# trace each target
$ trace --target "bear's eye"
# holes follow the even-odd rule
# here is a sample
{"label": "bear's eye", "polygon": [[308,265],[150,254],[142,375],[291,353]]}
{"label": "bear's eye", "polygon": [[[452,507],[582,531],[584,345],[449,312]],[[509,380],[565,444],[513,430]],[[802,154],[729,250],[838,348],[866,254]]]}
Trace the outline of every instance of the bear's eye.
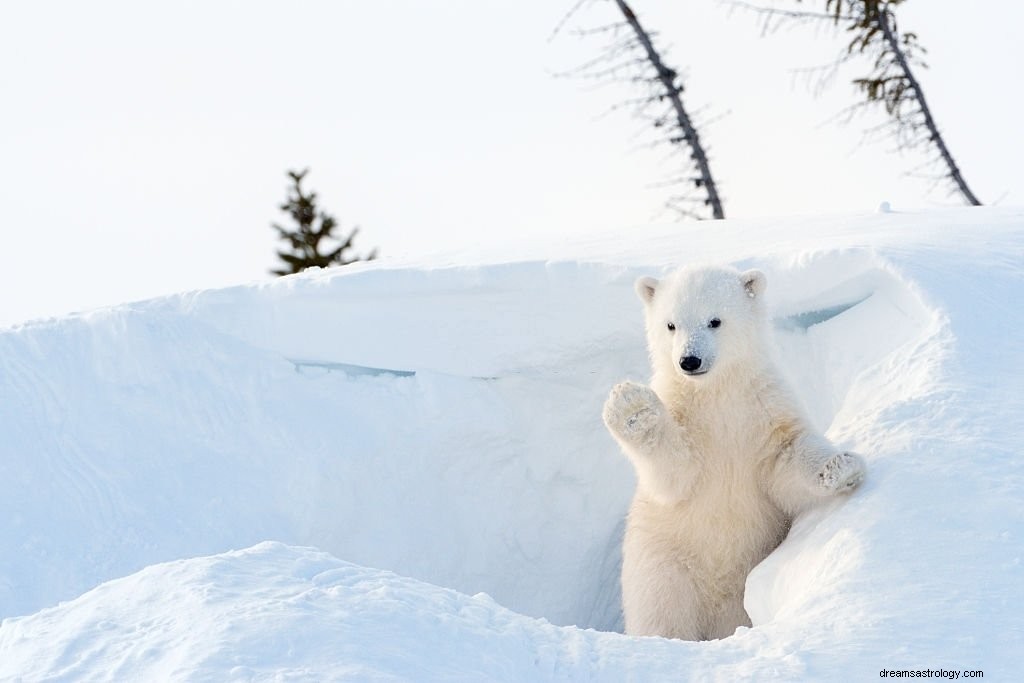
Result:
{"label": "bear's eye", "polygon": [[667,324],[667,329],[670,331],[675,331],[676,327],[674,323],[670,322],[668,323]]}
{"label": "bear's eye", "polygon": [[713,318],[709,321],[708,326],[710,328],[716,328],[720,327],[721,323],[721,320],[717,318]]}

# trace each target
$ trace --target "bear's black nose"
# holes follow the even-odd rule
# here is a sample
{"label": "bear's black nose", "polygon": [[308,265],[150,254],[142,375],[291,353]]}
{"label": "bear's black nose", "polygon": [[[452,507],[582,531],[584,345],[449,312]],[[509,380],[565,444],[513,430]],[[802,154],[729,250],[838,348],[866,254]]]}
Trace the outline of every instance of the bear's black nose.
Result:
{"label": "bear's black nose", "polygon": [[685,356],[680,361],[680,366],[683,371],[692,372],[700,368],[702,362],[701,358],[693,356]]}

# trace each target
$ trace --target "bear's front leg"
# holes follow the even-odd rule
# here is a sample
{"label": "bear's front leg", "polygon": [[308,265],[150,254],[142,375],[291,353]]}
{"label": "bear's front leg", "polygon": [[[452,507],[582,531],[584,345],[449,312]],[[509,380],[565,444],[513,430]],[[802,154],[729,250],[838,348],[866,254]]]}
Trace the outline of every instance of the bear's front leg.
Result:
{"label": "bear's front leg", "polygon": [[826,439],[808,430],[792,440],[791,444],[780,453],[777,461],[770,491],[777,503],[784,509],[793,514],[798,513],[824,498],[838,495],[851,491],[861,484],[865,477],[866,467],[864,459],[856,453],[838,450]]}
{"label": "bear's front leg", "polygon": [[693,451],[682,428],[672,417],[656,393],[647,386],[628,381],[615,385],[604,406],[603,415],[604,422],[633,464],[637,474],[639,492],[662,504],[674,504],[688,495],[696,475],[696,464]]}

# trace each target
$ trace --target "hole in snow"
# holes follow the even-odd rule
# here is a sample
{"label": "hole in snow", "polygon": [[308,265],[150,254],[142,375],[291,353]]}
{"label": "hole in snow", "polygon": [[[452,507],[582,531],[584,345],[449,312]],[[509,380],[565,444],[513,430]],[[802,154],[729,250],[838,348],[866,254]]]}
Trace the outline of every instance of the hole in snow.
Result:
{"label": "hole in snow", "polygon": [[[375,461],[374,469],[353,465],[320,488],[322,501],[340,497],[349,501],[335,529],[322,529],[317,544],[345,559],[391,570],[471,594],[484,591],[509,608],[559,624],[621,631],[619,572],[624,517],[634,488],[633,470],[606,433],[599,416],[608,389],[626,376],[641,380],[649,375],[640,314],[631,288],[632,273],[619,276],[614,287],[600,286],[579,273],[568,283],[547,272],[555,297],[542,287],[538,291],[547,316],[565,315],[567,329],[590,331],[595,326],[583,324],[579,301],[592,301],[595,291],[615,290],[614,299],[600,308],[624,317],[617,331],[593,340],[582,334],[544,365],[497,372],[493,381],[440,373],[418,372],[403,401],[391,402],[394,383],[365,383],[363,406],[389,400],[388,437],[360,456]],[[866,253],[840,253],[793,264],[760,264],[768,273],[779,363],[808,409],[813,422],[838,442],[856,438],[865,415],[900,398],[907,385],[890,380],[899,352],[922,335],[932,317],[914,292],[897,276]],[[753,597],[757,624],[769,619],[777,605],[791,598],[758,587]],[[539,339],[526,325],[523,343],[554,344],[565,339]],[[518,310],[526,316],[533,303],[525,301]]]}
{"label": "hole in snow", "polygon": [[[344,370],[319,379],[333,396],[333,414],[361,436],[363,443],[345,443],[341,457],[318,468],[295,487],[309,501],[311,526],[302,537],[344,559],[386,569],[467,593],[485,592],[508,608],[560,624],[621,631],[619,572],[624,518],[634,487],[633,470],[604,430],[599,414],[608,389],[626,376],[644,380],[649,374],[640,315],[631,286],[634,273],[616,274],[613,288],[584,271],[545,270],[545,281],[515,293],[522,301],[502,312],[510,329],[521,323],[521,337],[502,337],[502,348],[513,357],[516,345],[556,348],[546,356],[534,349],[521,355],[544,359],[544,365],[478,369],[452,374],[421,370],[403,384],[393,382],[392,371],[352,372],[353,365],[318,362],[317,367]],[[767,270],[779,364],[808,409],[813,423],[838,442],[857,438],[865,415],[900,398],[908,385],[891,381],[898,353],[922,335],[932,317],[911,288],[868,253],[825,254],[797,263],[755,264]],[[751,596],[756,623],[763,623],[789,596],[758,587]],[[529,323],[530,310],[539,310],[573,333],[540,338]],[[608,320],[610,311],[623,318],[592,339],[595,320]],[[612,290],[612,300],[593,304],[594,293]],[[487,306],[491,291],[463,307]],[[487,331],[465,342],[487,346]],[[431,348],[430,335],[418,341]]]}

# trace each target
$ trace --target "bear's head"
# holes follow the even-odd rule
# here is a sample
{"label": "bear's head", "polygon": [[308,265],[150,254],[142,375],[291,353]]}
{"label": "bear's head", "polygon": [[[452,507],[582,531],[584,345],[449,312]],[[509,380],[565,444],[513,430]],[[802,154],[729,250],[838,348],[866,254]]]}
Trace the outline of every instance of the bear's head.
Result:
{"label": "bear's head", "polygon": [[638,278],[635,287],[644,304],[648,342],[655,373],[672,373],[681,377],[698,381],[734,364],[757,359],[764,352],[761,345],[765,315],[762,296],[766,286],[766,277],[758,270],[741,271],[725,267],[686,267],[660,280],[648,277]]}

